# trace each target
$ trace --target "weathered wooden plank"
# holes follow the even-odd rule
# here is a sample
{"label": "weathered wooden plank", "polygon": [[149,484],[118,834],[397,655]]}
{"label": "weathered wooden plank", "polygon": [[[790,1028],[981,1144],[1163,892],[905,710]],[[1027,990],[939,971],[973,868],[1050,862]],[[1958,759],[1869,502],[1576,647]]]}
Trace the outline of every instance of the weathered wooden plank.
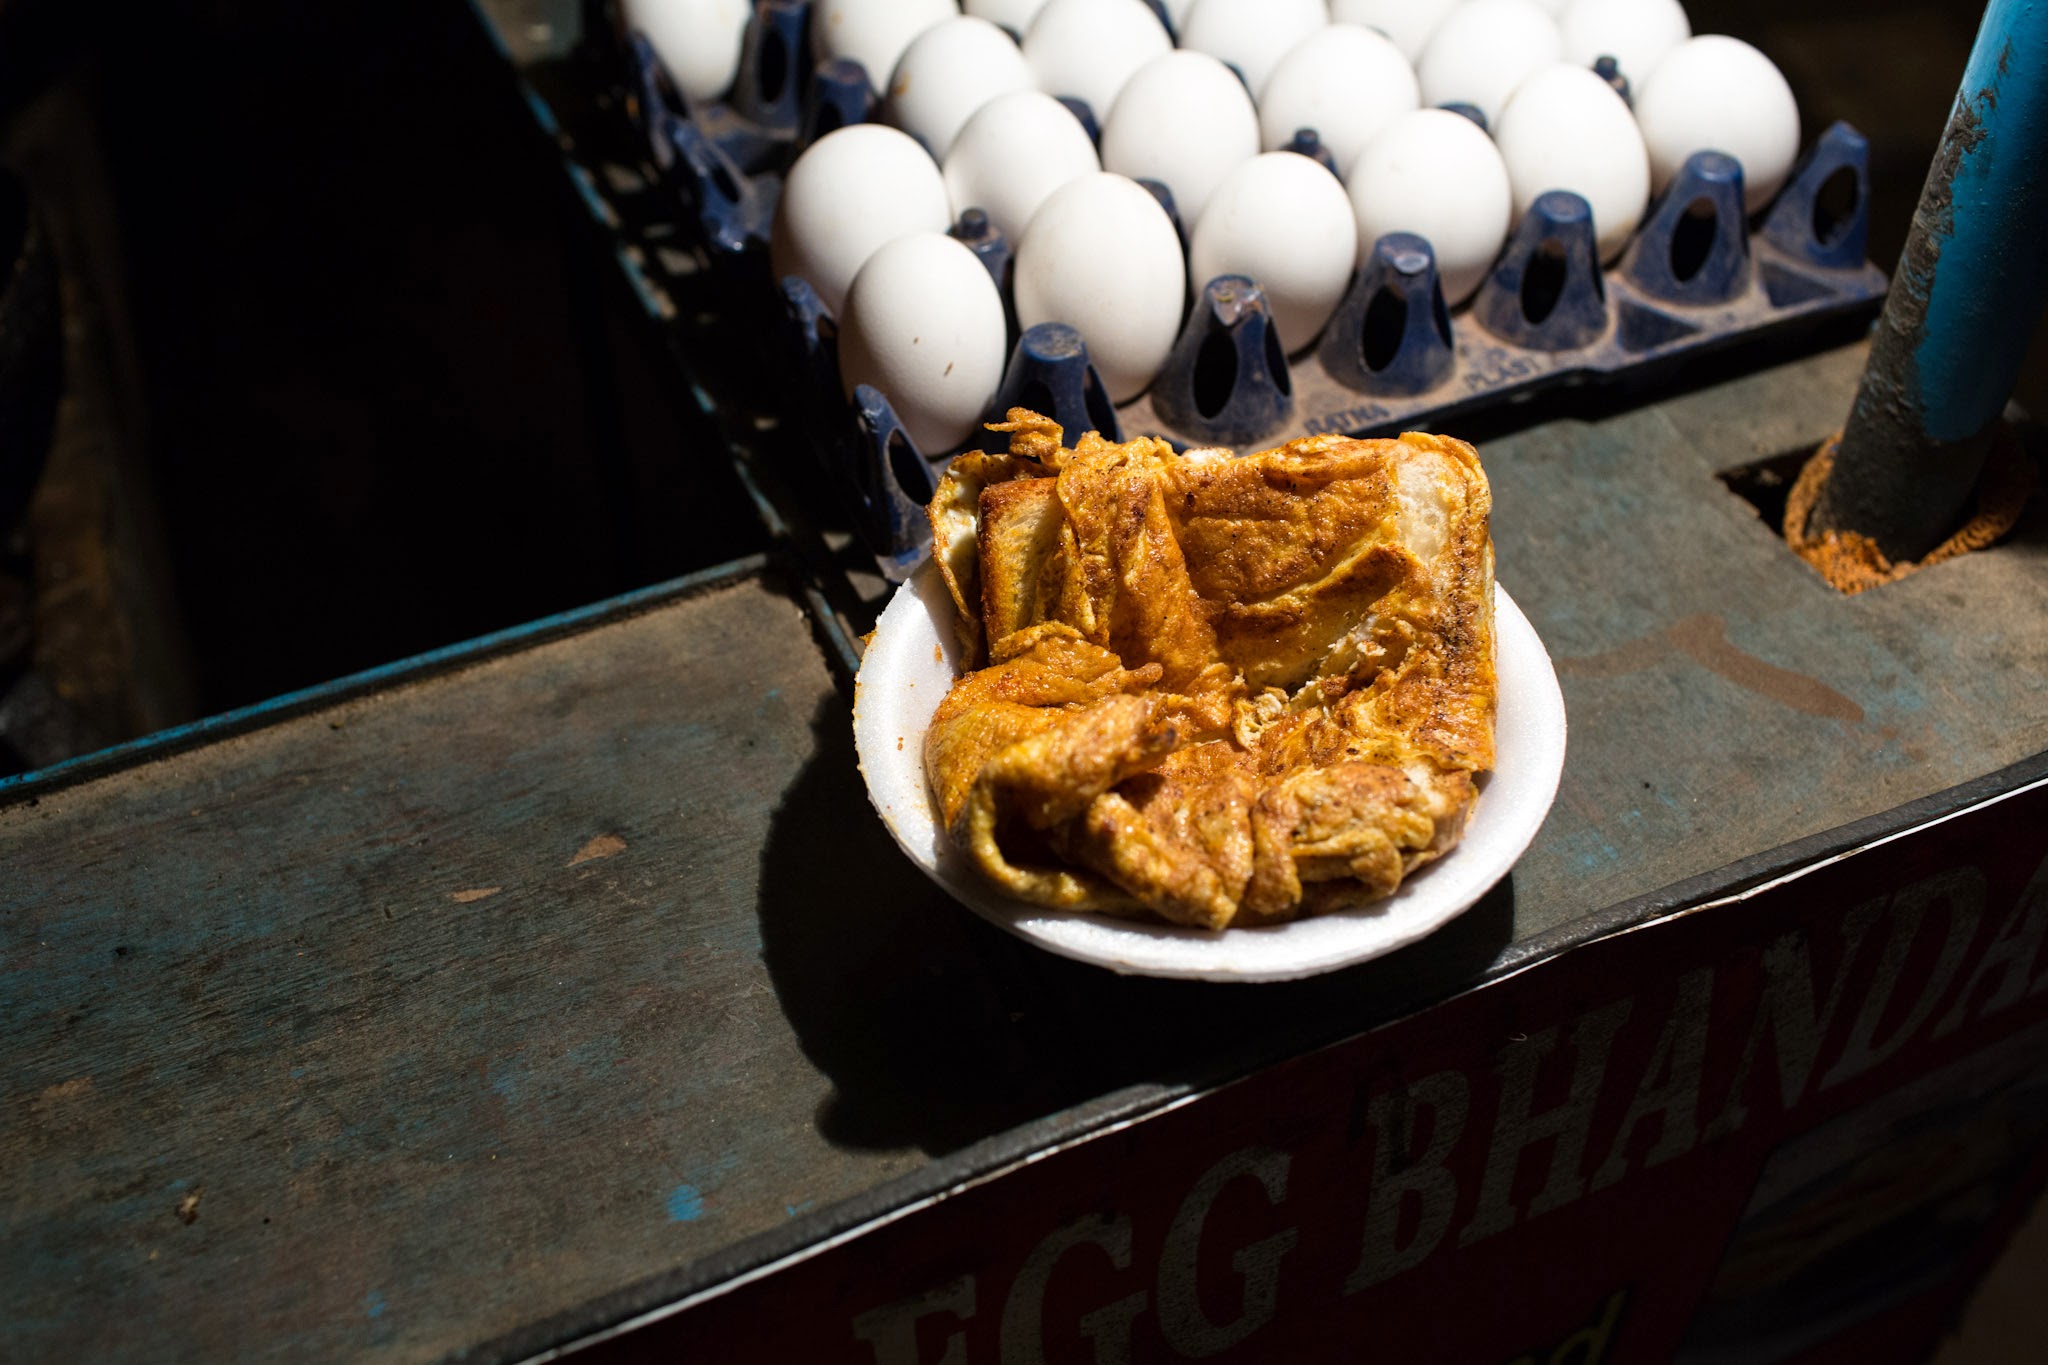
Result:
{"label": "weathered wooden plank", "polygon": [[1712,473],[1815,437],[1847,398],[1858,358],[1852,349],[1592,421],[1555,423],[1483,444],[1495,485],[1501,574],[1558,657],[1575,730],[1562,796],[1547,828],[1503,890],[1424,946],[1355,971],[1291,986],[1238,990],[1118,979],[1017,946],[943,901],[897,854],[861,796],[845,706],[794,602],[769,580],[735,581],[448,671],[392,678],[382,689],[0,807],[0,1221],[0,1311],[26,1356],[431,1358],[625,1302],[664,1274],[704,1282],[995,1161],[994,1157],[1439,1000],[1613,903],[2048,750],[2038,522],[2015,544],[1849,601],[1813,580]]}
{"label": "weathered wooden plank", "polygon": [[[784,1018],[777,979],[820,978],[807,953],[829,944],[833,972],[951,969],[961,927],[881,839],[832,840],[832,824],[863,820],[844,707],[796,606],[772,586],[750,579],[564,640],[333,708],[0,811],[0,1022],[10,1043],[0,1067],[0,1314],[14,1358],[422,1358],[450,1351],[692,1258],[922,1161],[899,1134],[834,1132],[831,1087]],[[837,925],[850,885],[897,912],[851,932]],[[874,1148],[829,1170],[836,1141]]]}
{"label": "weathered wooden plank", "polygon": [[1495,496],[1498,576],[1529,612],[1557,664],[1574,733],[1560,797],[1544,835],[1517,869],[1518,932],[1684,877],[1894,806],[2048,748],[2048,689],[2038,683],[2048,659],[2048,524],[2038,504],[2008,544],[1851,599],[1826,587],[1716,474],[1768,456],[1816,446],[1846,414],[1865,351],[1859,344],[1594,421],[1559,420],[1482,445]]}

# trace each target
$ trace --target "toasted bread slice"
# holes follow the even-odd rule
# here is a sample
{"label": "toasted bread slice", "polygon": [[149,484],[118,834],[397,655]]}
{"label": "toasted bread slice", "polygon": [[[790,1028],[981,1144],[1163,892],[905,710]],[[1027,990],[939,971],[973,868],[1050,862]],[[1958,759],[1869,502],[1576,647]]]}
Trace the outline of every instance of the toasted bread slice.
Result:
{"label": "toasted bread slice", "polygon": [[978,532],[983,622],[990,647],[1007,635],[1043,620],[1044,611],[1039,594],[1043,566],[1057,548],[1063,519],[1056,478],[1023,478],[984,487],[980,495],[980,524]]}

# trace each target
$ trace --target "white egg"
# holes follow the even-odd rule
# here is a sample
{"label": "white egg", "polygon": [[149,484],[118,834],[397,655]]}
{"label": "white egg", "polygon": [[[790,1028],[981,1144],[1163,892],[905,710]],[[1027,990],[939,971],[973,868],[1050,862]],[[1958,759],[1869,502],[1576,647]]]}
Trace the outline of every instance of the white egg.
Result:
{"label": "white egg", "polygon": [[1052,97],[1036,90],[1000,95],[977,111],[961,130],[944,162],[943,175],[955,218],[971,207],[982,209],[1014,248],[1039,205],[1063,183],[1101,170],[1095,146],[1073,113]]}
{"label": "white egg", "polygon": [[1387,36],[1410,63],[1414,63],[1439,25],[1461,0],[1329,0],[1332,22],[1372,28]]}
{"label": "white egg", "polygon": [[1259,124],[1253,103],[1239,79],[1215,56],[1182,49],[1156,57],[1130,79],[1102,127],[1101,155],[1105,169],[1128,177],[1158,179],[1170,189],[1184,225],[1198,222],[1210,194],[1233,167],[1259,152]]}
{"label": "white egg", "polygon": [[1430,240],[1448,306],[1456,306],[1478,289],[1504,242],[1511,222],[1511,189],[1507,170],[1493,141],[1469,119],[1446,110],[1425,109],[1400,117],[1369,144],[1346,178],[1357,223],[1360,257],[1370,252],[1379,238],[1391,232],[1412,232]]}
{"label": "white egg", "polygon": [[810,37],[814,55],[819,62],[848,57],[864,65],[870,84],[878,93],[884,89],[902,53],[921,32],[959,13],[956,0],[821,0],[811,14]]}
{"label": "white egg", "polygon": [[1195,0],[1183,24],[1178,25],[1180,47],[1208,53],[1238,68],[1251,92],[1259,92],[1283,57],[1299,42],[1330,23],[1326,0]]}
{"label": "white egg", "polygon": [[1570,2],[1570,0],[1534,0],[1538,5],[1548,13],[1554,16],[1560,15]]}
{"label": "white egg", "polygon": [[679,91],[690,101],[707,102],[722,98],[731,87],[739,65],[745,29],[752,7],[744,0],[623,0],[622,11],[626,27],[644,34]]}
{"label": "white egg", "polygon": [[1705,34],[1676,46],[1663,57],[1636,95],[1634,111],[1648,149],[1654,189],[1661,193],[1694,151],[1715,150],[1735,157],[1743,166],[1746,210],[1753,213],[1764,206],[1785,183],[1799,151],[1800,128],[1796,101],[1780,70],[1763,54],[1745,42],[1727,36]]}
{"label": "white egg", "polygon": [[966,246],[942,233],[917,233],[895,239],[873,252],[852,281],[839,331],[839,359],[842,387],[850,400],[857,384],[869,384],[885,394],[914,444],[929,457],[951,451],[971,436],[996,395],[1006,357],[1006,324],[1001,297],[986,268]]}
{"label": "white egg", "polygon": [[1390,40],[1368,29],[1340,24],[1321,28],[1290,50],[1267,80],[1258,101],[1263,146],[1270,150],[1285,147],[1299,129],[1312,127],[1339,167],[1348,167],[1371,138],[1395,118],[1420,106],[1419,87],[1410,66]]}
{"label": "white egg", "polygon": [[1026,33],[1022,48],[1043,90],[1052,95],[1074,97],[1085,101],[1099,124],[1105,120],[1120,91],[1136,70],[1173,47],[1165,29],[1143,0],[1048,0]]}
{"label": "white egg", "polygon": [[1627,105],[1608,83],[1587,67],[1561,63],[1536,71],[1518,86],[1503,112],[1494,137],[1510,177],[1515,217],[1519,218],[1542,193],[1558,188],[1582,195],[1591,208],[1600,258],[1607,263],[1618,257],[1640,221],[1649,196],[1649,166],[1643,140]]}
{"label": "white egg", "polygon": [[1633,90],[1639,91],[1659,60],[1672,49],[1692,36],[1689,21],[1680,0],[1572,0],[1559,19],[1565,61],[1589,67],[1602,56],[1614,56],[1622,74],[1630,80]]}
{"label": "white egg", "polygon": [[1018,322],[1024,329],[1045,322],[1063,322],[1079,330],[1112,401],[1121,403],[1137,396],[1151,383],[1172,348],[1181,324],[1187,276],[1180,243],[1170,219],[1149,192],[1126,177],[1105,172],[1074,180],[1051,194],[1033,217],[1017,247],[1014,262],[1014,290]]}
{"label": "white egg", "polygon": [[1241,274],[1253,278],[1265,291],[1283,349],[1291,355],[1311,344],[1345,295],[1356,263],[1358,230],[1344,186],[1319,163],[1293,152],[1267,152],[1240,164],[1218,186],[1195,229],[1189,249],[1189,276],[1197,291],[1220,275]]}
{"label": "white egg", "polygon": [[1045,4],[1047,0],[965,0],[963,7],[965,13],[988,20],[1011,30],[1020,36],[1026,31],[1038,12]]}
{"label": "white egg", "polygon": [[1472,104],[1484,113],[1490,130],[1510,94],[1526,75],[1560,60],[1561,40],[1554,18],[1532,0],[1468,0],[1442,21],[1416,65],[1423,103],[1434,106],[1457,102]]}
{"label": "white egg", "polygon": [[793,274],[808,280],[828,310],[838,315],[853,277],[871,253],[894,238],[914,232],[944,231],[951,221],[947,193],[937,165],[914,140],[894,128],[870,123],[845,126],[816,141],[799,156],[786,177],[771,231],[771,266],[777,279]]}
{"label": "white egg", "polygon": [[1002,94],[1035,89],[1034,75],[1014,40],[988,20],[959,15],[924,31],[905,49],[889,82],[888,115],[893,123],[920,138],[936,158],[943,160],[960,128],[985,103]]}

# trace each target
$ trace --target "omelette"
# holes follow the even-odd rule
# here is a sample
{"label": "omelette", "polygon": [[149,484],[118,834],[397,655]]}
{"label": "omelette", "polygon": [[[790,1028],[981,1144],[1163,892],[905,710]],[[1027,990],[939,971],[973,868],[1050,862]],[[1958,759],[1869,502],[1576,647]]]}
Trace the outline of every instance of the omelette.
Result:
{"label": "omelette", "polygon": [[990,881],[1012,896],[1051,908],[1146,916],[1209,930],[1264,924],[1375,902],[1457,843],[1494,757],[1496,694],[1489,487],[1472,446],[1421,433],[1376,440],[1317,435],[1245,457],[1221,450],[1177,452],[1158,438],[1113,443],[1090,431],[1069,449],[1057,424],[1023,409],[1010,410],[1010,453],[971,452],[955,459],[930,505],[935,558],[949,588],[969,668],[939,705],[926,736],[923,762],[942,824]]}

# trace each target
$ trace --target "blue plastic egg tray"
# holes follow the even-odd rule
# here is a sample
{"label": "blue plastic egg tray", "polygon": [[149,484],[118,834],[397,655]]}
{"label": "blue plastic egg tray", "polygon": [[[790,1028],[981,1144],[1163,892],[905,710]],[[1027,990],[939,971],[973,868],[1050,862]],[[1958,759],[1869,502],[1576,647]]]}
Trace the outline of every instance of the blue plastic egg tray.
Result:
{"label": "blue plastic egg tray", "polygon": [[[1180,445],[1268,446],[1309,433],[1381,434],[1435,428],[1556,386],[1595,381],[1652,387],[1701,354],[1877,312],[1888,279],[1867,261],[1868,142],[1840,121],[1821,136],[1762,215],[1745,215],[1741,165],[1716,151],[1696,153],[1658,200],[1613,268],[1600,265],[1588,204],[1566,190],[1543,194],[1523,217],[1475,297],[1455,313],[1446,310],[1429,242],[1406,233],[1380,239],[1314,350],[1290,361],[1282,353],[1258,282],[1234,275],[1202,283],[1165,367],[1145,395],[1118,408],[1110,404],[1073,329],[1047,323],[1018,335],[992,415],[1018,404],[1046,412],[1071,432],[1162,434]],[[625,100],[688,236],[743,309],[778,312],[773,359],[792,375],[791,406],[818,455],[843,483],[858,530],[889,577],[903,577],[922,558],[928,537],[923,510],[950,451],[918,451],[882,394],[862,385],[848,405],[837,374],[834,321],[802,279],[772,279],[766,247],[783,170],[811,140],[877,113],[866,73],[854,61],[806,62],[810,0],[765,0],[749,28],[731,99],[692,109],[677,95],[650,46],[636,33],[623,37]],[[983,216],[971,210],[951,230],[1006,284],[1010,247]],[[1314,134],[1305,129],[1295,149],[1316,155]],[[1092,110],[1067,101],[1093,132]],[[1148,184],[1171,214],[1171,193]]]}

